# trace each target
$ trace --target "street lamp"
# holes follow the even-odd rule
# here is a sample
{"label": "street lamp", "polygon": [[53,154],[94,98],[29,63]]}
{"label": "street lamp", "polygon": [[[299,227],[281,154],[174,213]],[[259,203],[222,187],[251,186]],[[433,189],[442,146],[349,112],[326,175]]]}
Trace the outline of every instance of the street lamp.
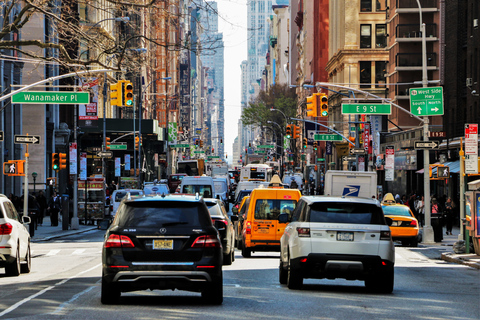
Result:
{"label": "street lamp", "polygon": [[288,124],[288,121],[286,115],[281,111],[279,109],[271,108],[270,111],[277,111],[279,112],[284,116],[285,120],[285,124]]}
{"label": "street lamp", "polygon": [[32,172],[32,176],[34,184],[34,195],[36,191],[36,179],[38,174],[36,172]]}

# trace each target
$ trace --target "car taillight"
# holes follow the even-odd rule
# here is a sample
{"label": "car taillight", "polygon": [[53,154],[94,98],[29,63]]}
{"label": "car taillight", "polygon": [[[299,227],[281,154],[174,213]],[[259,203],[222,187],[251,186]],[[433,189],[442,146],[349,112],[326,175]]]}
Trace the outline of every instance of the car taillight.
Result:
{"label": "car taillight", "polygon": [[299,237],[310,237],[310,228],[307,228],[297,227],[297,230],[296,228]]}
{"label": "car taillight", "polygon": [[220,247],[220,243],[217,237],[213,235],[204,235],[197,237],[197,238],[193,243],[191,247],[193,248]]}
{"label": "car taillight", "polygon": [[0,224],[0,235],[4,235],[11,234],[13,227],[10,223]]}
{"label": "car taillight", "polygon": [[111,234],[107,240],[104,245],[104,247],[109,248],[133,248],[135,247],[132,241],[129,237],[122,235]]}
{"label": "car taillight", "polygon": [[246,234],[251,234],[251,222],[248,221],[246,224],[245,230],[246,232]]}
{"label": "car taillight", "polygon": [[410,226],[415,227],[418,225],[416,220],[412,220],[410,223]]}
{"label": "car taillight", "polygon": [[238,210],[239,206],[238,204],[234,206],[236,207],[234,208],[237,208]]}
{"label": "car taillight", "polygon": [[381,231],[380,234],[380,240],[391,240],[391,232],[389,231]]}

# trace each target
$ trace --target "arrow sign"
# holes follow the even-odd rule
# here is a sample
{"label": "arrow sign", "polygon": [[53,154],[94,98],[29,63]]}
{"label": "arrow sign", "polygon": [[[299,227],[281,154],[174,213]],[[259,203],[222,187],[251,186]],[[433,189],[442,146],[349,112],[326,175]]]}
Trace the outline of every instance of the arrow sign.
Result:
{"label": "arrow sign", "polygon": [[351,149],[350,152],[352,154],[365,154],[365,150],[363,149]]}
{"label": "arrow sign", "polygon": [[40,136],[36,136],[32,135],[33,136],[27,135],[15,135],[14,139],[14,143],[21,144],[40,144]]}
{"label": "arrow sign", "polygon": [[425,142],[421,141],[415,141],[414,144],[414,148],[417,149],[435,149],[439,147],[439,146],[438,142],[434,141],[429,141]]}
{"label": "arrow sign", "polygon": [[104,157],[109,158],[113,156],[113,152],[111,151],[100,151],[95,154],[99,157]]}

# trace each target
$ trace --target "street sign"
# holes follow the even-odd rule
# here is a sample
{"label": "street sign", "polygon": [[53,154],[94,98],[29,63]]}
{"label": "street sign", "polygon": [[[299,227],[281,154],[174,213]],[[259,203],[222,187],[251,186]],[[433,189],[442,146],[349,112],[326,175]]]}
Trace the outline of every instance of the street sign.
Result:
{"label": "street sign", "polygon": [[356,161],[356,157],[354,156],[343,156],[342,159],[344,161]]}
{"label": "street sign", "polygon": [[110,150],[127,150],[127,145],[125,144],[110,144]]}
{"label": "street sign", "polygon": [[414,149],[435,149],[439,147],[439,143],[436,141],[426,141],[428,142],[420,141],[415,141],[414,144]]}
{"label": "street sign", "polygon": [[86,104],[90,103],[90,96],[88,92],[72,92],[50,91],[23,91],[12,96],[12,104],[75,104]]}
{"label": "street sign", "polygon": [[28,135],[15,135],[14,139],[14,143],[21,144],[40,144],[40,136]]}
{"label": "street sign", "polygon": [[173,144],[169,146],[172,148],[190,148],[190,145],[188,144]]}
{"label": "street sign", "polygon": [[219,156],[209,156],[206,158],[210,160],[211,159],[219,159]]}
{"label": "street sign", "polygon": [[317,162],[324,162],[325,160],[325,158],[317,158]]}
{"label": "street sign", "polygon": [[365,154],[365,151],[367,150],[360,148],[353,148],[355,149],[351,149],[350,152],[352,154]]}
{"label": "street sign", "polygon": [[342,141],[343,139],[343,137],[337,134],[315,134],[314,137],[314,141]]}
{"label": "street sign", "polygon": [[409,88],[410,96],[410,112],[418,116],[444,115],[443,98],[443,87],[427,87],[425,88]]}
{"label": "street sign", "polygon": [[257,154],[264,154],[267,152],[264,150],[255,150],[254,153]]}
{"label": "street sign", "polygon": [[389,104],[369,104],[367,103],[359,104],[355,103],[357,104],[343,104],[341,105],[342,109],[342,114],[364,114],[385,115],[390,115],[391,113],[391,105]]}
{"label": "street sign", "polygon": [[194,151],[194,154],[203,154],[206,152],[204,151]]}
{"label": "street sign", "polygon": [[98,157],[109,158],[113,157],[113,152],[111,151],[100,151],[96,154]]}
{"label": "street sign", "polygon": [[256,147],[259,148],[266,148],[270,149],[274,148],[274,145],[260,145]]}

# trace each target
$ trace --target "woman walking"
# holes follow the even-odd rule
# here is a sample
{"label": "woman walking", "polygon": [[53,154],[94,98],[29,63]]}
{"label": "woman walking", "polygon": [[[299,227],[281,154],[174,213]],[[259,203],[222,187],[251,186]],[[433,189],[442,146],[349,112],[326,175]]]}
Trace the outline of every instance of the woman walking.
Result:
{"label": "woman walking", "polygon": [[449,197],[446,202],[445,204],[445,208],[444,215],[446,226],[446,234],[448,235],[452,235],[452,229],[455,216],[454,211],[455,206],[451,198]]}

